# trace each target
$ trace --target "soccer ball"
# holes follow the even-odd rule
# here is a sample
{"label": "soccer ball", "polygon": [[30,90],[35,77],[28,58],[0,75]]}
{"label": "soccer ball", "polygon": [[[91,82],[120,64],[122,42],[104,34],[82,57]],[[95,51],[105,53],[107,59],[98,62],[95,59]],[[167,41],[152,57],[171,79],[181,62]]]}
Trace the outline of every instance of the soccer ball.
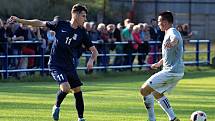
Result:
{"label": "soccer ball", "polygon": [[206,121],[207,119],[206,113],[202,111],[197,111],[193,112],[190,118],[190,121]]}

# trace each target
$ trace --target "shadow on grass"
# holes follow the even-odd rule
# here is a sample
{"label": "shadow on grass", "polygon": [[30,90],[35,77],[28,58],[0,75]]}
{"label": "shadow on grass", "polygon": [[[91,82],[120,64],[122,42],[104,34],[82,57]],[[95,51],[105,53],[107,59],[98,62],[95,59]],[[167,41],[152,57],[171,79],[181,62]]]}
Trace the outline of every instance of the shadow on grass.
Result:
{"label": "shadow on grass", "polygon": [[[116,87],[120,89],[130,88],[134,89],[138,88],[137,85],[141,86],[154,72],[146,71],[137,71],[129,72],[131,71],[128,71],[124,72],[107,72],[105,73],[97,72],[90,75],[86,75],[82,73],[79,73],[81,81],[82,79],[85,87],[86,86],[87,87],[85,91],[100,91],[104,90],[113,89],[110,87]],[[7,80],[0,80],[0,92],[17,93],[24,93],[41,94],[42,91],[42,94],[55,94],[58,89],[58,87],[56,83],[52,78],[48,76],[44,77],[37,76],[33,76],[25,79],[19,80],[14,80],[10,79],[9,81]],[[209,69],[199,68],[198,72],[195,67],[189,67],[189,68],[185,70],[185,75],[182,79],[193,79],[197,78],[214,77],[215,75],[215,69]],[[134,85],[130,85],[131,81]],[[97,88],[97,87],[101,87],[102,88]],[[96,86],[95,88],[93,87]]]}
{"label": "shadow on grass", "polygon": [[185,72],[185,74],[183,78],[186,79],[202,78],[209,77],[215,77],[215,69],[213,70],[208,70],[204,71],[206,70],[194,71],[195,72],[189,71],[191,72]]}
{"label": "shadow on grass", "polygon": [[45,104],[39,103],[41,104],[30,103],[28,103],[24,102],[26,103],[22,102],[24,103],[17,102],[13,101],[15,102],[2,102],[1,105],[1,110],[11,110],[9,109],[14,110],[16,110],[23,109],[21,110],[30,109],[37,111],[36,110],[46,109],[50,109],[51,105],[49,104]]}
{"label": "shadow on grass", "polygon": [[[87,75],[81,70],[78,71],[80,79],[85,82],[96,82],[111,83],[109,82],[114,83],[125,83],[133,81],[135,82],[138,81],[146,81],[148,78],[159,70],[143,70],[145,71],[136,70],[134,69],[133,71],[115,72],[111,71],[103,72],[97,72],[95,71],[94,73]],[[187,79],[199,78],[210,77],[214,77],[215,75],[215,69],[211,67],[207,66],[202,66],[198,67],[194,66],[186,66],[185,71],[185,76],[182,78]],[[51,82],[54,84],[56,84],[55,80],[53,80],[51,76],[45,76],[41,77],[41,76],[37,74],[37,75],[30,76],[22,78],[18,80],[15,78],[11,78],[4,80],[0,80],[0,82],[7,83],[14,82],[12,83],[29,82]]]}
{"label": "shadow on grass", "polygon": [[54,84],[47,82],[46,83],[42,82],[27,82],[17,83],[13,83],[9,82],[11,83],[0,83],[0,92],[4,92],[17,94],[21,93],[30,94],[42,94],[40,95],[47,94],[52,94],[56,93],[57,89],[57,85],[56,87]]}

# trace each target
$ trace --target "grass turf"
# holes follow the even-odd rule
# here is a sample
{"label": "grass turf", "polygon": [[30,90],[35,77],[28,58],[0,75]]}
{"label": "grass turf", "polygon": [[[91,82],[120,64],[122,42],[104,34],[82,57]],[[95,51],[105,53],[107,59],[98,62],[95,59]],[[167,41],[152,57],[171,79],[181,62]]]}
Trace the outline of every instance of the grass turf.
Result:
{"label": "grass turf", "polygon": [[[133,73],[125,72],[127,73],[95,74],[82,77],[84,84],[83,88],[85,103],[85,116],[88,121],[147,121],[147,114],[142,102],[142,98],[139,93],[139,88],[142,84],[150,75],[142,72],[131,72]],[[57,87],[54,81],[50,82],[7,82],[9,83],[1,82],[0,85],[0,121],[51,121],[51,109],[55,100],[55,94],[57,90]],[[206,112],[208,116],[208,121],[213,121],[215,118],[215,89],[215,75],[215,70],[207,70],[209,71],[186,72],[185,76],[171,93],[167,95],[178,117],[183,121],[188,121],[191,113],[197,110],[202,110]],[[62,104],[60,121],[77,121],[77,116],[74,104],[74,99],[72,94],[69,94]],[[168,120],[166,115],[155,101],[155,110],[158,121],[168,121]]]}

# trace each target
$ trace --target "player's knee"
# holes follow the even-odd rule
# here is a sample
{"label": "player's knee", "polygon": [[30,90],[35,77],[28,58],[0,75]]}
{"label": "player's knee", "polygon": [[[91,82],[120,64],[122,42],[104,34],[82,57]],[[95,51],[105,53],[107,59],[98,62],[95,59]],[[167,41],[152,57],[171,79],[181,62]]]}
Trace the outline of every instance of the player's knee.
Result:
{"label": "player's knee", "polygon": [[70,91],[70,89],[68,88],[62,88],[61,90],[64,92],[69,93]]}
{"label": "player's knee", "polygon": [[154,91],[153,90],[147,86],[146,87],[142,87],[140,88],[140,92],[142,96],[146,96],[150,94],[152,94],[150,93]]}
{"label": "player's knee", "polygon": [[142,96],[146,96],[150,94],[155,90],[153,89],[152,89],[149,85],[145,83],[145,85],[144,83],[140,89],[140,92]]}
{"label": "player's knee", "polygon": [[143,88],[140,88],[140,92],[142,96],[147,96],[148,95],[147,91]]}
{"label": "player's knee", "polygon": [[66,85],[60,87],[60,89],[64,92],[69,93],[70,91],[70,86],[64,86]]}

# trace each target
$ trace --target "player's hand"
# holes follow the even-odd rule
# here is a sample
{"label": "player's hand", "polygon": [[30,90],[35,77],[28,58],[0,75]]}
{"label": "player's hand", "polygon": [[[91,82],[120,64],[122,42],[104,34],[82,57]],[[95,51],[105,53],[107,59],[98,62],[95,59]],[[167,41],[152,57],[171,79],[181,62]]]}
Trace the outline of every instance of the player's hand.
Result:
{"label": "player's hand", "polygon": [[161,66],[157,63],[155,63],[151,65],[152,70],[153,69],[156,69],[160,67]]}
{"label": "player's hand", "polygon": [[8,20],[8,23],[11,23],[18,22],[19,18],[15,16],[11,16]]}
{"label": "player's hand", "polygon": [[87,69],[88,71],[93,69],[93,60],[91,59],[90,58],[87,64]]}

